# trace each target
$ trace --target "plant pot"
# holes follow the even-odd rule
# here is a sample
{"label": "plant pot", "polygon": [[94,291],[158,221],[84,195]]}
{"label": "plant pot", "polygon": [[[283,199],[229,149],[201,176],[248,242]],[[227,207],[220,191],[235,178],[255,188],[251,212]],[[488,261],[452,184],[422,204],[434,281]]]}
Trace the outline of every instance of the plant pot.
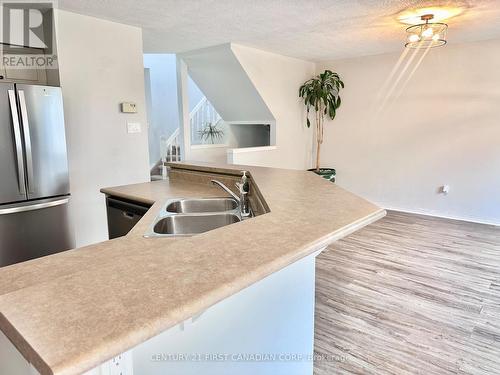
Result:
{"label": "plant pot", "polygon": [[311,169],[308,169],[308,171],[311,171],[334,183],[335,182],[336,170],[332,168],[320,168],[318,172],[315,168]]}

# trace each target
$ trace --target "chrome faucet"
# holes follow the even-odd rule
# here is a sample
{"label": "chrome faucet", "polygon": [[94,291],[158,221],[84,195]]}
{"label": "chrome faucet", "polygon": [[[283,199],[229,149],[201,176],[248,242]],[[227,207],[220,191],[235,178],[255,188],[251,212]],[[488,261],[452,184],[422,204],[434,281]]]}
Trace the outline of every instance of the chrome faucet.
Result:
{"label": "chrome faucet", "polygon": [[217,180],[211,180],[212,183],[219,186],[220,187],[233,197],[236,200],[240,203],[240,197],[239,197],[229,189],[226,185],[221,182]]}
{"label": "chrome faucet", "polygon": [[247,171],[242,171],[242,176],[241,181],[235,184],[238,189],[240,196],[238,196],[229,189],[226,185],[221,182],[217,180],[211,180],[212,183],[220,187],[229,194],[239,203],[241,216],[246,217],[250,216],[250,212],[248,204],[248,200],[247,195],[249,191],[249,187],[248,178],[246,175]]}

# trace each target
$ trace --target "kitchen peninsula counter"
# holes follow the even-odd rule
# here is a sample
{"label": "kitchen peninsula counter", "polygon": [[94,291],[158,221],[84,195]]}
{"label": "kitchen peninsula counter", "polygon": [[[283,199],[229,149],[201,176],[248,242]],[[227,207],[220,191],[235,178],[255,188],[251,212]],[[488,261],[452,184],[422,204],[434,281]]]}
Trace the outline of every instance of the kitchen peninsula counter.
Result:
{"label": "kitchen peninsula counter", "polygon": [[[101,189],[105,194],[152,204],[151,208],[127,236],[10,266],[0,269],[0,329],[20,353],[40,374],[81,374],[215,305],[267,277],[384,216],[386,211],[310,172],[259,167],[189,163],[172,164],[173,176],[168,180]],[[179,197],[218,197],[226,194],[209,183],[210,177],[236,178],[242,169],[249,171],[251,186],[259,196],[265,209],[259,216],[191,237],[173,238],[143,238],[144,234],[167,199]],[[194,178],[206,175],[206,180]]]}

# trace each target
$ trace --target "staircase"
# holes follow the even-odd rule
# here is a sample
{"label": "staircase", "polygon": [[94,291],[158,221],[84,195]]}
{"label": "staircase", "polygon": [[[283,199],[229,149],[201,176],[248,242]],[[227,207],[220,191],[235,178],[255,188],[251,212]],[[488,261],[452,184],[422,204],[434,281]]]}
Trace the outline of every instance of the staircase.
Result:
{"label": "staircase", "polygon": [[161,159],[151,168],[150,172],[151,180],[159,180],[163,179],[164,171],[163,167],[165,162],[177,161],[181,161],[180,152],[180,132],[178,127],[167,140],[166,136],[160,136],[160,149]]}
{"label": "staircase", "polygon": [[[191,144],[203,144],[199,133],[210,121],[213,125],[221,120],[221,117],[206,97],[203,97],[197,105],[193,109],[189,115],[191,138]],[[161,159],[150,169],[151,180],[155,180],[162,179],[162,167],[166,161],[181,161],[180,148],[180,130],[178,127],[169,138],[162,136],[160,140]]]}

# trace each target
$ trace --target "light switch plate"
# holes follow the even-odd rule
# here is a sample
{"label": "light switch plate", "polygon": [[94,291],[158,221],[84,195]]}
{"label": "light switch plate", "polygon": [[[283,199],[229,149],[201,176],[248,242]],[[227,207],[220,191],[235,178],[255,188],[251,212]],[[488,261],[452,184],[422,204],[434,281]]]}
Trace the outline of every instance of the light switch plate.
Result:
{"label": "light switch plate", "polygon": [[127,133],[131,134],[136,133],[140,133],[141,131],[141,124],[136,122],[127,122]]}

